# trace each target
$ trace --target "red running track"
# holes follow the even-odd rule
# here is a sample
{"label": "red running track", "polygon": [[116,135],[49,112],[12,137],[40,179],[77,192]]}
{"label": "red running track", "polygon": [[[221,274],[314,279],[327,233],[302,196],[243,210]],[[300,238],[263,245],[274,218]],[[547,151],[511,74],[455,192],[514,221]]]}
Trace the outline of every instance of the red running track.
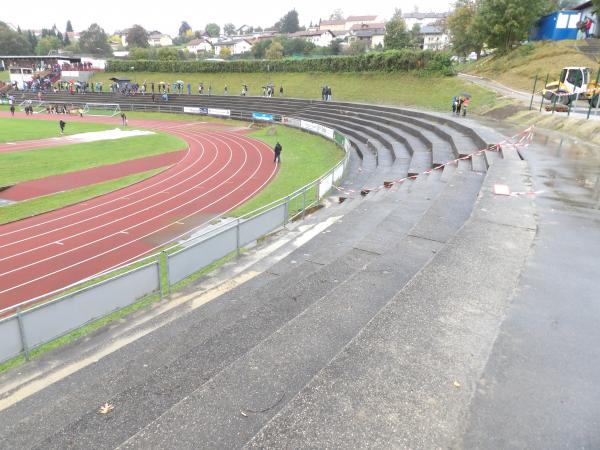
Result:
{"label": "red running track", "polygon": [[52,292],[98,273],[136,259],[160,247],[163,243],[180,235],[239,205],[260,191],[276,174],[271,147],[237,132],[215,130],[214,123],[207,132],[200,123],[177,123],[131,120],[131,125],[169,132],[188,141],[189,148],[180,161],[169,169],[145,181],[106,195],[52,212],[0,226],[0,309]]}

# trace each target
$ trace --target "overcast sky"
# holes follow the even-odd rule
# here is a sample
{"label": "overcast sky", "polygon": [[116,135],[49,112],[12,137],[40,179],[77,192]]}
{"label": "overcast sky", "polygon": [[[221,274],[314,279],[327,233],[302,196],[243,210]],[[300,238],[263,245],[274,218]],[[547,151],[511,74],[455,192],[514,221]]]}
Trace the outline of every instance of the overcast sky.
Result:
{"label": "overcast sky", "polygon": [[418,1],[414,0],[334,0],[330,1],[316,0],[306,0],[295,2],[277,0],[241,1],[196,1],[183,0],[168,2],[152,2],[148,0],[130,0],[111,2],[54,2],[46,0],[28,0],[24,6],[14,2],[4,5],[0,20],[19,26],[23,29],[49,28],[55,23],[60,31],[64,31],[67,19],[71,20],[75,31],[82,31],[95,21],[109,33],[138,23],[148,30],[157,30],[175,36],[182,20],[187,21],[193,29],[203,29],[207,23],[214,22],[220,25],[230,22],[238,26],[245,24],[264,27],[271,26],[288,11],[295,8],[299,14],[300,25],[309,25],[311,21],[318,22],[319,18],[327,19],[334,9],[340,8],[345,15],[380,15],[387,19],[391,16],[396,7],[405,12],[413,11],[416,4],[421,12],[431,11],[438,12],[448,11],[453,1],[435,0]]}

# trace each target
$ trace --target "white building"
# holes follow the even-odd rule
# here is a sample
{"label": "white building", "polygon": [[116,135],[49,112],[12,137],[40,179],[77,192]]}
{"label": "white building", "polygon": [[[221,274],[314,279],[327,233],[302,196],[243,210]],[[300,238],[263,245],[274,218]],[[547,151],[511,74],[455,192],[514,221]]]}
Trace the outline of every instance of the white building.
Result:
{"label": "white building", "polygon": [[428,26],[434,25],[444,20],[448,17],[448,13],[436,13],[430,12],[426,13],[415,12],[403,14],[402,16],[406,23],[408,31],[418,24],[422,28]]}
{"label": "white building", "polygon": [[439,51],[448,48],[450,41],[449,35],[445,32],[443,28],[436,26],[424,26],[421,30],[424,39],[423,48],[424,50],[428,50]]}
{"label": "white building", "polygon": [[292,38],[300,38],[312,43],[318,47],[328,47],[335,38],[335,35],[329,30],[321,30],[317,31],[302,31],[294,33],[289,36]]}
{"label": "white building", "polygon": [[383,49],[386,29],[384,23],[362,23],[353,25],[350,31],[350,35],[348,38],[348,42],[359,41],[365,41],[367,44],[367,48],[372,49],[379,47]]}
{"label": "white building", "polygon": [[252,44],[248,40],[244,39],[238,39],[240,40],[235,40],[219,42],[214,44],[215,55],[220,55],[222,50],[225,48],[229,48],[232,56],[241,54],[249,52],[252,48]]}
{"label": "white building", "polygon": [[172,46],[173,42],[171,37],[165,34],[156,31],[153,32],[148,35],[148,44],[152,47],[161,47]]}
{"label": "white building", "polygon": [[213,46],[208,40],[196,38],[189,42],[186,47],[188,51],[192,53],[205,52],[213,52]]}

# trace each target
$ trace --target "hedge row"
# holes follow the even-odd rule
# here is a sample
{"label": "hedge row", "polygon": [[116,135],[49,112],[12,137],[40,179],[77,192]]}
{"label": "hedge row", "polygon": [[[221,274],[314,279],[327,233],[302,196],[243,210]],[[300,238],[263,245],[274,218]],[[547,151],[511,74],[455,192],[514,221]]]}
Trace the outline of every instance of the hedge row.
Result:
{"label": "hedge row", "polygon": [[406,49],[392,51],[368,53],[363,55],[353,56],[330,57],[310,59],[252,60],[244,60],[221,62],[149,60],[108,60],[106,67],[106,72],[124,72],[128,71],[145,72],[219,73],[226,72],[238,73],[243,72],[249,73],[272,72],[325,72],[329,73],[342,72],[363,72],[367,71],[392,72],[424,71],[448,74],[452,73],[452,62],[448,53]]}

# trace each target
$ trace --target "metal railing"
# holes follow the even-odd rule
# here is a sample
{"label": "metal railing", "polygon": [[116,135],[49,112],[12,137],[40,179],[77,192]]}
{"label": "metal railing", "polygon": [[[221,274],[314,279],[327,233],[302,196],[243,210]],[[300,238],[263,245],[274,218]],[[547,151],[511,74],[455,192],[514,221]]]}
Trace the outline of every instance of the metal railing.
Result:
{"label": "metal railing", "polygon": [[[235,252],[239,255],[241,249],[249,244],[299,218],[303,218],[307,210],[317,204],[345,174],[350,154],[350,140],[336,130],[315,123],[287,117],[276,117],[278,122],[322,135],[334,141],[345,150],[345,156],[338,164],[320,177],[282,198],[237,218],[223,219],[221,224],[215,227],[202,226],[187,233],[185,240],[180,237],[165,243],[163,251],[149,255],[138,261],[93,276],[61,289],[7,308],[0,310],[0,363],[22,354],[28,359],[31,350],[151,295],[163,297],[170,294],[173,286],[213,263]],[[230,117],[242,119],[248,117],[247,113],[231,111]]]}

